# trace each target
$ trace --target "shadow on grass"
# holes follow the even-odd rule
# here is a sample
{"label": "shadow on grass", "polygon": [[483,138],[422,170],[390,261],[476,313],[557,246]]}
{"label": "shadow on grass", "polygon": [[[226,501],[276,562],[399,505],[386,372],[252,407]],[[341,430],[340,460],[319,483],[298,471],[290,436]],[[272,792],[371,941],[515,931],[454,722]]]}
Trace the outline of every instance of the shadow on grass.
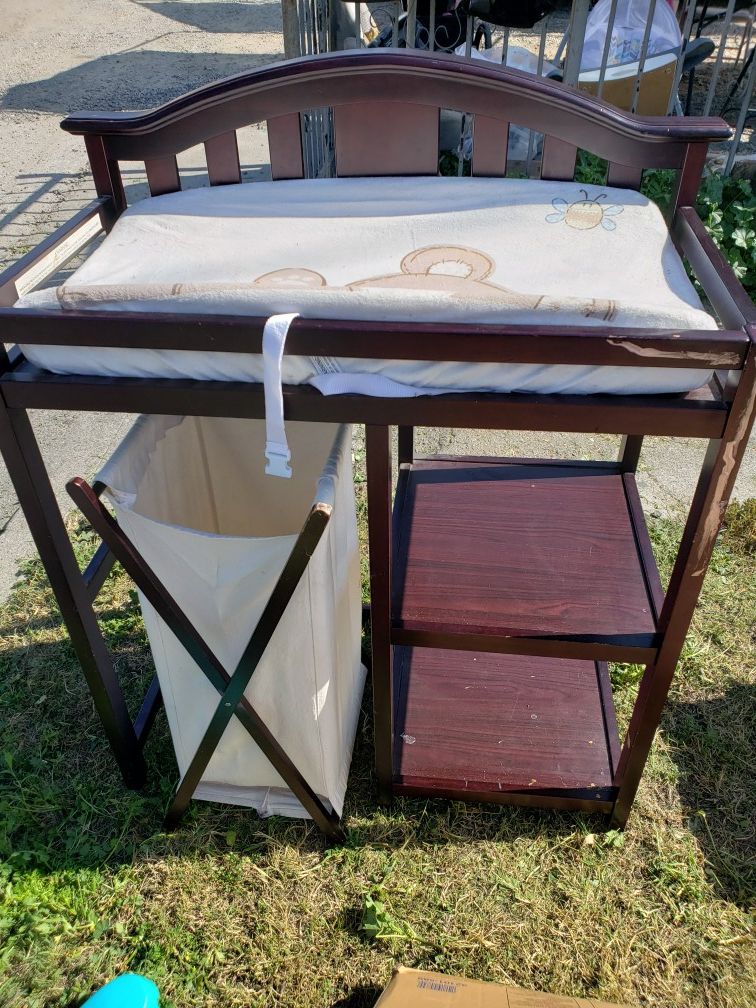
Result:
{"label": "shadow on grass", "polygon": [[[283,845],[329,857],[327,842],[310,822],[275,817],[265,820],[242,808],[193,801],[182,827],[170,836],[162,831],[163,815],[178,775],[165,717],[159,716],[145,750],[150,777],[144,794],[124,789],[39,562],[24,566],[23,579],[3,612],[0,637],[0,856],[16,870],[42,872],[127,864],[139,858],[189,856],[200,850],[263,854]],[[712,884],[724,898],[745,905],[754,889],[754,868],[750,859],[754,837],[752,768],[756,717],[756,688],[733,678],[723,672],[720,696],[669,702],[663,728],[679,768],[680,795],[709,866]],[[574,814],[433,800],[396,799],[389,811],[375,805],[371,695],[369,682],[363,701],[345,807],[347,839],[340,856],[349,858],[365,848],[388,849],[559,837],[574,832],[577,822],[598,833],[604,820]],[[132,712],[136,711],[154,670],[136,598],[129,581],[116,567],[102,594],[102,626]],[[77,549],[82,563],[95,548],[95,541],[78,527]],[[736,616],[724,613],[727,624]]]}
{"label": "shadow on grass", "polygon": [[707,862],[707,874],[718,895],[743,907],[749,906],[756,896],[756,862],[753,855],[756,844],[756,820],[753,815],[756,793],[754,766],[756,762],[756,685],[741,682],[728,682],[719,697],[690,702],[670,701],[664,723],[665,735],[672,744],[672,755],[679,769],[679,790],[682,804]]}
{"label": "shadow on grass", "polygon": [[[145,750],[150,777],[145,793],[128,792],[124,788],[39,562],[24,566],[22,580],[0,618],[0,855],[14,870],[51,872],[69,868],[111,866],[157,857],[177,857],[213,851],[263,854],[283,845],[329,857],[328,844],[311,822],[275,817],[264,821],[248,809],[193,801],[182,827],[170,836],[162,831],[163,815],[178,776],[165,716],[159,716]],[[756,689],[735,679],[736,670],[723,676],[720,696],[669,703],[663,727],[680,770],[680,794],[710,868],[713,884],[725,898],[744,904],[753,891],[754,870],[749,860],[754,837],[752,781]],[[347,840],[339,856],[347,858],[368,847],[380,850],[562,837],[575,831],[576,824],[599,833],[605,820],[566,813],[435,800],[396,799],[389,811],[376,806],[373,767],[371,688],[367,683],[344,810]],[[132,712],[136,711],[154,671],[137,601],[130,581],[116,568],[102,591],[102,627]],[[80,526],[74,539],[82,564],[94,550],[96,541]],[[737,617],[726,612],[721,618],[728,624]]]}
{"label": "shadow on grass", "polygon": [[373,985],[362,985],[355,988],[345,997],[334,1003],[333,1008],[372,1008],[375,1004],[383,989]]}
{"label": "shadow on grass", "polygon": [[[245,808],[193,801],[181,828],[171,835],[163,832],[162,823],[178,774],[165,716],[159,715],[145,750],[149,773],[147,789],[143,793],[126,791],[109,749],[77,661],[38,563],[25,567],[25,578],[6,609],[0,631],[0,855],[14,870],[47,872],[128,864],[137,859],[195,854],[199,850],[229,850],[261,853],[283,844],[325,855],[329,844],[310,822],[276,817],[264,820]],[[575,830],[576,815],[429,800],[397,799],[389,812],[376,806],[373,767],[371,690],[368,682],[357,735],[345,810],[347,831],[346,854],[370,846],[431,845],[565,834]],[[136,599],[126,578],[116,570],[103,593],[102,627],[132,713],[137,710],[154,670]]]}

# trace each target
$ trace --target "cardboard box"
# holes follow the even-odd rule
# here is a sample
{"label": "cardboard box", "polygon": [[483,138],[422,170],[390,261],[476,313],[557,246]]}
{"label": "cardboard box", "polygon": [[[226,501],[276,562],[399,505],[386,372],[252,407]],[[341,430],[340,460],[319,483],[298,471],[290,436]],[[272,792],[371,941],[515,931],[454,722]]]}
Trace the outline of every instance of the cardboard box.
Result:
{"label": "cardboard box", "polygon": [[469,980],[465,978],[415,970],[399,967],[378,1001],[376,1008],[459,1008],[624,1008],[601,1001],[559,996],[495,984]]}

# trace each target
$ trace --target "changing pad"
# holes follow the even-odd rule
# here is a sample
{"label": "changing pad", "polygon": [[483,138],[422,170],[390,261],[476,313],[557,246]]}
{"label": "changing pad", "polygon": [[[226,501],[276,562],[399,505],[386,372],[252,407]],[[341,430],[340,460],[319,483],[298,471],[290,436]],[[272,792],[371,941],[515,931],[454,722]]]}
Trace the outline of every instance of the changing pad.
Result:
{"label": "changing pad", "polygon": [[[17,306],[59,309],[215,313],[261,316],[291,312],[314,318],[667,328],[716,329],[716,322],[704,311],[673,246],[658,208],[637,191],[540,180],[417,177],[277,181],[188,190],[145,200],[126,210],[105,240],[62,286],[25,295]],[[314,384],[324,392],[411,394],[448,391],[612,393],[675,393],[701,386],[711,375],[696,369],[371,360],[287,356],[284,363],[284,382]],[[23,346],[30,362],[59,374],[262,381],[260,355],[131,349]]]}

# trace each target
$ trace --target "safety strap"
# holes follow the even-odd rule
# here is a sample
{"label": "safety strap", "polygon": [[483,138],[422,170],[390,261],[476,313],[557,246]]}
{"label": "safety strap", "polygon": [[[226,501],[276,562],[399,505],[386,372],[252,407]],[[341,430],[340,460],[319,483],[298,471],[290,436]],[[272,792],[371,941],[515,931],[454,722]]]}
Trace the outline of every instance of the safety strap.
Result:
{"label": "safety strap", "polygon": [[264,327],[262,343],[266,430],[266,440],[265,453],[267,461],[265,469],[266,474],[291,479],[292,473],[289,463],[291,455],[285,433],[282,388],[282,361],[287,334],[293,321],[298,317],[298,313],[274,315],[269,317]]}

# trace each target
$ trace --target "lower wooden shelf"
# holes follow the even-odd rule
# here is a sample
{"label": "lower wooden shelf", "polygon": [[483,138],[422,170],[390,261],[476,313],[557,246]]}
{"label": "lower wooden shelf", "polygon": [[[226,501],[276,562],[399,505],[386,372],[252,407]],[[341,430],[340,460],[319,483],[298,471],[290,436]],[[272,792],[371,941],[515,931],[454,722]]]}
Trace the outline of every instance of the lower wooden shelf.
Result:
{"label": "lower wooden shelf", "polygon": [[619,750],[619,744],[607,666],[600,662],[425,648],[394,647],[394,711],[393,792],[404,795],[420,795],[601,812],[609,812],[617,792],[613,784]]}

